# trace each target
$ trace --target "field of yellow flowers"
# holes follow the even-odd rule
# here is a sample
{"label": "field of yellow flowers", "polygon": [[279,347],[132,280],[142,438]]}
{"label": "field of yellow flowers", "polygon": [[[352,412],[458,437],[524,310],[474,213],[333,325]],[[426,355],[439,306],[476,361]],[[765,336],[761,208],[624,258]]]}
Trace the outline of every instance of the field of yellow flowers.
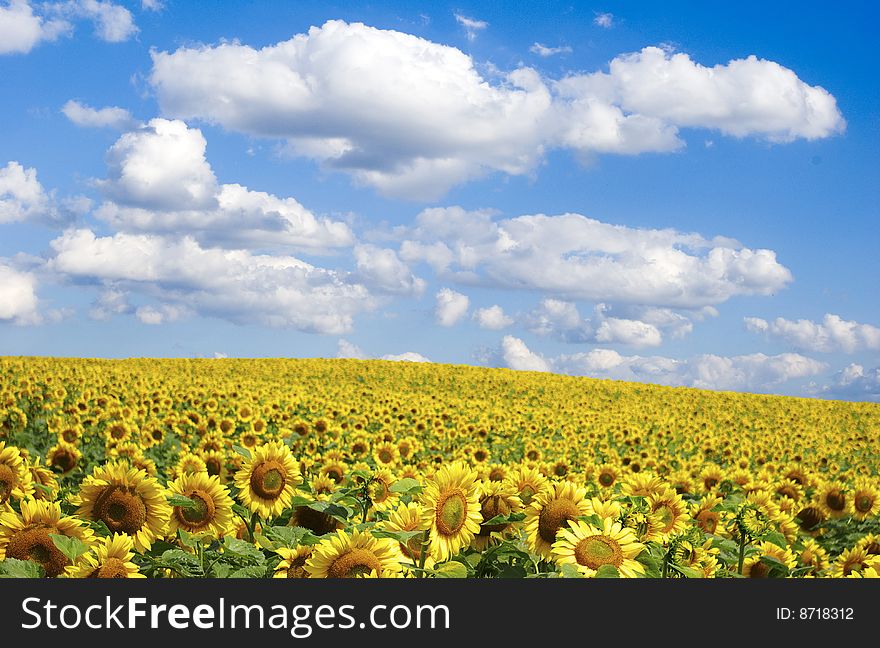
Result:
{"label": "field of yellow flowers", "polygon": [[880,409],[879,405],[712,392],[486,368],[352,360],[101,360],[0,357],[0,577],[110,577],[315,578],[363,577],[451,578],[662,577],[877,577],[880,569]]}

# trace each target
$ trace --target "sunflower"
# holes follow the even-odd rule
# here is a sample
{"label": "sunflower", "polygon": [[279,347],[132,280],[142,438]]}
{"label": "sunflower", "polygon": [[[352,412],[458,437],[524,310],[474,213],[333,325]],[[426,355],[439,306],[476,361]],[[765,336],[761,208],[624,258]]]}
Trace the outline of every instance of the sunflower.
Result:
{"label": "sunflower", "polygon": [[558,532],[558,538],[552,545],[551,556],[558,565],[572,564],[585,577],[594,577],[601,566],[610,565],[616,568],[622,578],[636,578],[644,575],[644,567],[634,559],[644,550],[644,545],[638,542],[633,530],[606,518],[601,529],[580,520],[572,520]]}
{"label": "sunflower", "polygon": [[524,505],[529,505],[536,496],[549,491],[550,487],[550,482],[537,469],[523,465],[518,465],[512,469],[505,479],[505,487],[509,490],[516,494]]}
{"label": "sunflower", "polygon": [[849,511],[852,516],[859,520],[863,520],[869,517],[874,517],[880,514],[880,493],[874,484],[868,479],[864,477],[860,477],[855,480],[853,490],[853,494],[849,504]]}
{"label": "sunflower", "polygon": [[373,476],[373,478],[368,488],[372,508],[377,511],[384,511],[394,506],[399,498],[398,494],[389,490],[396,480],[394,475],[387,469],[379,469]]}
{"label": "sunflower", "polygon": [[845,515],[849,504],[845,485],[838,482],[825,482],[821,486],[818,492],[818,502],[819,506],[825,515],[832,518],[839,518]]}
{"label": "sunflower", "polygon": [[65,443],[59,442],[47,451],[46,458],[46,465],[57,471],[62,475],[68,474],[76,468],[80,459],[82,458],[82,454],[76,446],[70,445]]}
{"label": "sunflower", "polygon": [[596,481],[602,489],[608,489],[612,488],[619,478],[619,470],[612,465],[608,464],[603,464],[596,469]]}
{"label": "sunflower", "polygon": [[207,468],[203,459],[197,455],[187,451],[180,454],[176,463],[170,471],[174,479],[184,475],[200,473],[207,473]]}
{"label": "sunflower", "polygon": [[435,475],[425,485],[421,500],[424,507],[424,518],[430,530],[430,553],[439,562],[443,562],[452,557],[469,544],[479,530],[482,519],[479,500],[480,490],[477,473],[461,462],[453,462],[441,466]]}
{"label": "sunflower", "polygon": [[24,500],[21,504],[21,514],[10,511],[0,515],[0,560],[8,558],[33,561],[41,565],[47,577],[55,577],[62,573],[69,564],[69,560],[56,546],[50,534],[74,537],[90,546],[93,541],[93,532],[78,519],[62,515],[60,503],[37,500]]}
{"label": "sunflower", "polygon": [[53,501],[58,488],[57,480],[54,474],[40,463],[38,459],[28,462],[28,466],[34,487],[33,498],[42,500]]}
{"label": "sunflower", "polygon": [[149,477],[145,471],[130,466],[123,462],[110,462],[102,466],[96,466],[91,475],[87,476],[80,486],[78,515],[85,519],[104,522],[111,532],[122,533],[132,536],[135,549],[140,552],[147,551],[155,540],[163,535],[171,514],[171,509],[166,500],[166,492],[156,479]]}
{"label": "sunflower", "polygon": [[[423,531],[428,528],[420,505],[414,502],[399,505],[391,514],[388,520],[381,524],[380,528],[389,531],[402,532]],[[415,565],[420,565],[423,539],[421,533],[409,539],[406,543],[399,543],[401,553]],[[434,560],[430,555],[426,555],[424,565],[427,570],[434,566]],[[404,570],[408,569],[405,563]]]}
{"label": "sunflower", "polygon": [[323,464],[320,469],[320,474],[325,476],[333,480],[337,484],[341,483],[344,479],[347,471],[345,464],[341,461],[331,461],[331,462]]}
{"label": "sunflower", "polygon": [[798,556],[798,565],[802,567],[812,567],[808,573],[813,574],[820,572],[828,567],[828,555],[826,550],[813,539],[811,538],[803,542],[803,547]]}
{"label": "sunflower", "polygon": [[628,496],[636,496],[649,497],[653,495],[661,493],[666,487],[664,481],[655,475],[644,471],[643,473],[629,474],[624,481],[621,488],[621,493]]}
{"label": "sunflower", "polygon": [[194,506],[187,508],[175,505],[169,520],[168,535],[174,535],[179,527],[190,533],[195,533],[218,539],[232,530],[231,524],[233,516],[232,509],[233,502],[227,489],[216,476],[209,476],[205,473],[194,473],[192,474],[183,474],[168,484],[169,492],[189,498],[194,502]]}
{"label": "sunflower", "polygon": [[6,446],[4,442],[0,441],[0,510],[6,508],[9,501],[13,499],[20,500],[34,494],[33,478],[26,461],[22,458],[20,450],[13,446]]}
{"label": "sunflower", "polygon": [[372,456],[377,466],[389,468],[396,466],[400,461],[400,453],[399,448],[395,444],[385,441],[374,446]]}
{"label": "sunflower", "polygon": [[491,535],[495,533],[500,533],[504,536],[511,536],[513,524],[508,523],[488,525],[484,523],[499,515],[508,515],[512,513],[518,513],[522,507],[522,503],[518,496],[507,490],[502,482],[494,481],[483,482],[481,487],[480,510],[483,522],[473,541],[473,546],[480,551],[484,550],[493,543]]}
{"label": "sunflower", "polygon": [[139,573],[138,566],[132,562],[133,554],[133,543],[131,537],[123,534],[113,534],[112,537],[101,538],[91,550],[81,558],[78,564],[68,567],[64,575],[71,578],[146,578],[143,574]]}
{"label": "sunflower", "polygon": [[400,577],[402,569],[400,564],[405,560],[397,542],[389,538],[376,539],[366,532],[355,530],[350,534],[340,530],[313,547],[311,557],[305,562],[304,569],[311,578],[346,578],[369,577],[389,578]]}
{"label": "sunflower", "polygon": [[784,549],[771,542],[764,541],[760,545],[757,551],[743,561],[742,576],[749,578],[766,578],[772,569],[767,563],[762,561],[761,558],[766,556],[777,560],[785,564],[789,570],[794,569],[798,562],[789,547]]}
{"label": "sunflower", "polygon": [[590,504],[586,497],[586,490],[570,482],[565,481],[552,483],[550,490],[537,496],[526,510],[526,516],[524,523],[530,548],[547,560],[551,558],[552,546],[557,538],[557,533],[564,527],[565,523],[578,517],[590,514]]}
{"label": "sunflower", "polygon": [[861,572],[876,560],[876,556],[870,555],[864,547],[856,546],[852,548],[844,550],[835,560],[830,569],[829,575],[836,578],[847,577],[853,572]]}
{"label": "sunflower", "polygon": [[700,473],[699,478],[705,492],[712,492],[724,478],[724,474],[720,468],[717,465],[711,464],[705,467]]}
{"label": "sunflower", "polygon": [[612,500],[603,500],[597,497],[589,499],[589,515],[596,515],[603,519],[607,519],[618,520],[621,514],[622,508],[619,502]]}
{"label": "sunflower", "polygon": [[226,483],[228,476],[227,464],[225,455],[222,451],[216,450],[203,450],[200,455],[204,463],[207,474],[211,476],[216,476],[220,479],[221,483]]}
{"label": "sunflower", "polygon": [[295,492],[295,488],[302,482],[298,466],[289,448],[281,442],[274,441],[265,444],[251,451],[251,457],[245,461],[240,470],[235,474],[234,483],[240,490],[239,496],[244,505],[264,518],[276,517],[289,506]]}
{"label": "sunflower", "polygon": [[647,501],[651,511],[650,516],[655,525],[651,525],[653,531],[647,539],[661,541],[666,541],[673,535],[683,531],[687,526],[689,517],[687,513],[687,506],[680,496],[672,489],[667,489],[649,497]]}
{"label": "sunflower", "polygon": [[700,500],[693,503],[692,516],[698,527],[704,532],[711,535],[725,535],[725,529],[721,514],[714,510],[722,501],[720,497],[711,493],[706,495]]}
{"label": "sunflower", "polygon": [[282,559],[275,569],[273,578],[308,578],[309,576],[304,567],[305,563],[312,556],[312,547],[308,546],[300,546],[295,548],[280,548],[275,551]]}

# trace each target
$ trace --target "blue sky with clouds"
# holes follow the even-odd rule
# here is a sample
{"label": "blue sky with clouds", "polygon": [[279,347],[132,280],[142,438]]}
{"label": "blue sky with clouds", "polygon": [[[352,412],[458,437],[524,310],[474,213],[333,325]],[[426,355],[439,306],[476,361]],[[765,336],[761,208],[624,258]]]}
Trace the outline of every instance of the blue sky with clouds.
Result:
{"label": "blue sky with clouds", "polygon": [[0,0],[0,354],[83,356],[324,356],[386,357],[511,367],[699,387],[865,400],[880,400],[880,308],[877,297],[880,184],[878,87],[869,32],[878,12],[866,2],[831,6],[768,3],[528,3],[124,2],[86,0],[40,3]]}

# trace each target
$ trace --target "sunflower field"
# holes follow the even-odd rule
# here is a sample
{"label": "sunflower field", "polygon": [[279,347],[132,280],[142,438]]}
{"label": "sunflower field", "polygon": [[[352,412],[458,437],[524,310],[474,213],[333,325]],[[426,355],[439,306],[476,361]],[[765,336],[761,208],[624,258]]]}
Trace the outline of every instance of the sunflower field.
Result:
{"label": "sunflower field", "polygon": [[102,360],[0,357],[0,577],[305,578],[398,577],[411,578],[750,578],[877,577],[880,570],[880,405],[704,391],[486,368],[359,360],[150,360]]}

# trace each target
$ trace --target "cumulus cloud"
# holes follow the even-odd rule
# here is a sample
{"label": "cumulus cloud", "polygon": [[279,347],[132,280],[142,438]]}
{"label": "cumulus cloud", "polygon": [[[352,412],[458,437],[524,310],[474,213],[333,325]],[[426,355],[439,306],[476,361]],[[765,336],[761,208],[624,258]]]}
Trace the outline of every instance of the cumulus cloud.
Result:
{"label": "cumulus cloud", "polygon": [[473,41],[475,40],[479,32],[487,28],[488,26],[488,22],[468,17],[456,12],[454,15],[456,22],[460,24],[464,29],[468,40]]}
{"label": "cumulus cloud", "polygon": [[164,0],[142,0],[141,6],[143,11],[149,11],[158,12],[164,9]]}
{"label": "cumulus cloud", "polygon": [[55,211],[51,199],[38,180],[36,169],[24,167],[16,161],[9,161],[6,166],[0,169],[0,224],[25,221],[51,219]]}
{"label": "cumulus cloud", "polygon": [[100,128],[111,128],[117,130],[129,130],[137,127],[141,124],[134,119],[128,110],[118,107],[107,107],[96,109],[75,100],[68,100],[60,111],[74,124],[81,127]]}
{"label": "cumulus cloud", "polygon": [[64,35],[69,34],[72,30],[72,25],[65,20],[57,19],[47,19],[34,13],[33,8],[27,0],[13,0],[0,6],[0,54],[27,53],[41,42],[46,41],[53,41]]}
{"label": "cumulus cloud", "polygon": [[414,276],[407,265],[401,261],[394,250],[379,248],[373,245],[365,244],[354,247],[354,257],[357,269],[357,277],[370,287],[385,293],[404,295],[421,295],[426,285],[425,281]]}
{"label": "cumulus cloud", "polygon": [[[372,357],[367,354],[358,346],[344,339],[340,339],[337,344],[337,358],[364,359],[371,359]],[[431,362],[431,360],[418,353],[409,351],[399,354],[387,354],[380,357],[381,360],[411,362]]]}
{"label": "cumulus cloud", "polygon": [[251,135],[283,140],[289,153],[314,159],[328,168],[350,173],[357,184],[370,186],[388,195],[432,200],[453,186],[492,173],[519,175],[534,173],[549,149],[569,149],[584,157],[601,153],[632,154],[673,151],[685,146],[678,128],[711,128],[736,137],[753,136],[775,141],[829,137],[846,126],[833,96],[821,87],[808,85],[784,66],[752,56],[707,68],[684,54],[653,46],[612,59],[607,72],[578,73],[551,80],[530,67],[520,67],[495,79],[482,76],[471,57],[457,49],[397,31],[376,29],[362,24],[329,21],[291,39],[259,49],[235,42],[152,53],[153,67],[149,78],[165,115],[186,119],[198,119]]}
{"label": "cumulus cloud", "polygon": [[499,305],[493,305],[489,307],[479,309],[475,312],[473,317],[481,328],[491,330],[500,330],[514,324],[514,319],[505,314],[503,308]]}
{"label": "cumulus cloud", "polygon": [[94,24],[95,34],[101,40],[112,43],[124,42],[136,35],[139,31],[129,10],[122,6],[109,1],[91,0],[69,0],[71,1],[49,5],[48,10],[74,19],[78,18],[90,20]]}
{"label": "cumulus cloud", "polygon": [[457,323],[466,315],[469,305],[469,299],[467,296],[447,288],[444,288],[436,293],[435,318],[437,323],[442,326],[447,327],[453,326]]}
{"label": "cumulus cloud", "polygon": [[816,392],[823,396],[853,400],[880,402],[880,366],[867,371],[862,364],[852,363],[834,375],[830,384],[823,387]]}
{"label": "cumulus cloud", "polygon": [[610,349],[595,349],[591,351],[546,358],[530,350],[522,340],[507,335],[502,341],[496,356],[496,364],[510,368],[549,371],[566,374],[677,386],[687,386],[705,389],[743,391],[769,391],[790,380],[815,376],[827,368],[826,364],[798,354],[789,353],[769,356],[760,353],[728,357],[713,355],[701,355],[682,360],[659,356],[627,356]]}
{"label": "cumulus cloud", "polygon": [[116,315],[129,314],[135,311],[128,300],[128,294],[124,291],[107,287],[100,292],[97,298],[93,302],[89,311],[89,317],[95,320],[102,321],[107,321]]}
{"label": "cumulus cloud", "polygon": [[770,322],[760,318],[747,317],[743,320],[748,331],[761,333],[789,344],[797,348],[817,352],[839,352],[852,353],[862,350],[880,350],[880,328],[867,324],[844,320],[839,315],[825,314],[823,321],[819,323],[804,319],[790,320],[780,317]]}
{"label": "cumulus cloud", "polygon": [[529,51],[542,57],[548,57],[560,54],[565,54],[570,53],[574,50],[569,46],[548,47],[540,43],[536,42],[529,48]]}
{"label": "cumulus cloud", "polygon": [[97,236],[89,229],[70,229],[50,243],[55,255],[47,264],[48,269],[82,282],[114,285],[121,290],[136,291],[155,299],[162,304],[142,313],[149,322],[156,322],[158,312],[165,321],[175,313],[192,311],[201,315],[218,317],[236,323],[259,323],[269,326],[288,327],[315,333],[342,334],[352,330],[354,315],[377,307],[378,301],[364,285],[352,281],[343,273],[316,267],[294,257],[253,254],[245,250],[203,248],[192,237],[172,238],[155,235],[118,233],[112,236]]}
{"label": "cumulus cloud", "polygon": [[38,313],[38,299],[36,293],[37,280],[32,273],[19,271],[4,263],[0,259],[0,322],[12,322],[18,324],[25,324],[38,323],[41,319]]}
{"label": "cumulus cloud", "polygon": [[457,207],[427,209],[421,212],[412,227],[399,228],[395,234],[401,238],[400,258],[409,263],[428,262],[441,277],[467,284],[540,291],[557,299],[627,304],[662,308],[697,309],[719,304],[737,295],[771,295],[792,281],[791,272],[777,261],[775,251],[749,248],[722,236],[711,239],[670,229],[639,229],[609,224],[577,214],[523,216],[495,221],[488,212],[469,212]]}
{"label": "cumulus cloud", "polygon": [[546,372],[551,370],[550,365],[543,357],[529,350],[522,340],[513,336],[508,335],[502,338],[500,349],[498,354],[503,366],[517,370]]}
{"label": "cumulus cloud", "polygon": [[315,215],[293,198],[282,198],[235,184],[220,184],[205,156],[207,143],[201,131],[176,120],[152,119],[146,127],[123,134],[107,153],[108,177],[96,183],[108,199],[97,211],[96,216],[121,232],[188,233],[203,243],[250,247],[289,246],[314,252],[353,245],[354,235],[346,224]]}
{"label": "cumulus cloud", "polygon": [[608,29],[612,27],[614,23],[614,18],[613,14],[605,12],[597,13],[593,21],[594,24],[603,28]]}

